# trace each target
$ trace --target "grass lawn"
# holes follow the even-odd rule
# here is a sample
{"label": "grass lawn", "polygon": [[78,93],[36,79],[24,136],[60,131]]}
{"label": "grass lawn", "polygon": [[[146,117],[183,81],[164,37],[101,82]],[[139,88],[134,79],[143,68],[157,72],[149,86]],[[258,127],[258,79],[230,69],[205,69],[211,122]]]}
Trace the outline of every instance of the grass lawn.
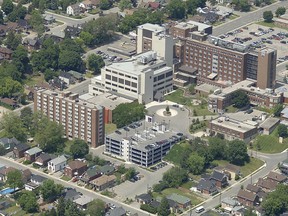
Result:
{"label": "grass lawn", "polygon": [[189,144],[188,142],[181,142],[181,143],[174,145],[167,155],[164,158],[164,160],[166,160],[170,162],[171,162],[176,165],[180,165],[180,161],[182,160],[181,155],[183,155],[186,150],[187,148],[188,150]]}
{"label": "grass lawn", "polygon": [[273,22],[269,23],[262,21],[258,22],[256,24],[268,27],[273,28],[278,28],[288,30],[288,28],[282,27],[277,25]]}
{"label": "grass lawn", "polygon": [[10,215],[22,216],[25,215],[25,211],[20,208],[22,207],[19,207],[15,205],[15,206],[10,207],[4,211],[6,212],[6,213]]}
{"label": "grass lawn", "polygon": [[257,150],[264,153],[278,153],[283,151],[288,148],[288,138],[283,139],[283,143],[279,143],[279,138],[277,132],[277,128],[269,135],[259,135],[254,141],[252,146],[254,150]]}
{"label": "grass lawn", "polygon": [[44,80],[44,75],[42,74],[38,75],[35,75],[28,78],[27,79],[25,82],[25,84],[26,84],[31,87],[33,87],[35,85],[42,83],[46,83],[45,78]]}
{"label": "grass lawn", "polygon": [[197,183],[193,181],[189,181],[180,186],[187,189],[190,189],[192,187],[196,187],[197,185]]}
{"label": "grass lawn", "polygon": [[250,174],[256,170],[257,169],[261,167],[264,163],[263,161],[256,158],[254,158],[250,157],[250,162],[241,167],[240,166],[240,170],[243,176],[244,177]]}
{"label": "grass lawn", "polygon": [[231,105],[227,107],[226,110],[227,113],[235,113],[238,109],[232,105]]}
{"label": "grass lawn", "polygon": [[229,165],[229,162],[225,160],[214,160],[213,163],[219,164],[217,165],[223,167],[226,166],[228,163]]}
{"label": "grass lawn", "polygon": [[86,78],[90,78],[94,77],[93,73],[91,72],[86,72],[85,75]]}
{"label": "grass lawn", "polygon": [[216,113],[210,112],[207,108],[207,104],[203,105],[193,106],[191,106],[192,109],[196,111],[197,116],[216,115]]}
{"label": "grass lawn", "polygon": [[73,141],[71,140],[67,140],[65,143],[64,152],[66,153],[70,153],[70,148],[73,143]]}
{"label": "grass lawn", "polygon": [[5,132],[6,131],[2,130],[0,132],[0,138],[4,137],[5,136]]}
{"label": "grass lawn", "polygon": [[117,128],[116,124],[110,123],[112,124],[105,124],[105,130],[106,134],[109,134],[114,132]]}
{"label": "grass lawn", "polygon": [[96,14],[100,12],[100,9],[98,8],[94,8],[96,9],[93,9],[87,13],[91,14]]}
{"label": "grass lawn", "polygon": [[61,178],[62,180],[67,181],[71,180],[71,178],[67,176],[63,175]]}
{"label": "grass lawn", "polygon": [[176,90],[170,94],[165,96],[165,100],[168,100],[179,104],[186,105],[191,105],[191,99],[183,96],[184,91],[182,89],[178,89]]}
{"label": "grass lawn", "polygon": [[163,196],[167,196],[174,193],[184,196],[188,197],[191,201],[192,205],[197,205],[203,201],[202,198],[198,197],[197,195],[192,192],[184,192],[178,189],[174,188],[168,188],[166,189],[165,189],[160,193],[153,192],[153,197],[158,198],[156,197],[160,197],[162,198]]}
{"label": "grass lawn", "polygon": [[235,14],[233,14],[228,17],[229,20],[233,20],[239,17],[239,15]]}

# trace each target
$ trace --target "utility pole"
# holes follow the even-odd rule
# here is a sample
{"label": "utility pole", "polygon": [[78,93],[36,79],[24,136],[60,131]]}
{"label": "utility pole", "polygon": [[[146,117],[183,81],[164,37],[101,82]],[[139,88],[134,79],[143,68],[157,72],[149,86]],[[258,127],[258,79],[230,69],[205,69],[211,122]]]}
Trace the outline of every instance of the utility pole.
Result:
{"label": "utility pole", "polygon": [[251,185],[252,183],[252,172],[250,176],[251,177],[250,179],[251,181]]}

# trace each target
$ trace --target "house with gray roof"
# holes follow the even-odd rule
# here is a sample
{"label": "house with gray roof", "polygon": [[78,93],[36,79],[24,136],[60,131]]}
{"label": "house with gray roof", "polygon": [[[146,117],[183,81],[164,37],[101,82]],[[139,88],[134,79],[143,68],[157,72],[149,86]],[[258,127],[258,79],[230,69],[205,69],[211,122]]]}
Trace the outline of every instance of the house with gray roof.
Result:
{"label": "house with gray roof", "polygon": [[218,190],[214,182],[208,179],[204,179],[202,178],[199,182],[197,186],[197,190],[201,192],[202,193],[210,195],[210,194],[213,195],[219,192],[218,191]]}
{"label": "house with gray roof", "polygon": [[42,149],[38,148],[39,147],[35,147],[30,149],[29,149],[24,152],[25,160],[27,161],[34,162],[38,156],[42,153]]}
{"label": "house with gray roof", "polygon": [[167,199],[170,200],[175,201],[173,202],[177,203],[178,207],[184,209],[190,206],[191,204],[191,200],[187,197],[174,193],[170,194],[172,195],[167,196]]}
{"label": "house with gray roof", "polygon": [[0,138],[0,145],[1,145],[7,150],[11,149],[12,148],[16,145],[20,143],[16,138],[10,138],[2,137],[4,138]]}
{"label": "house with gray roof", "polygon": [[41,185],[46,179],[47,181],[47,178],[40,175],[32,175],[31,178],[31,182],[33,182],[34,184]]}
{"label": "house with gray roof", "polygon": [[87,205],[94,200],[93,199],[93,198],[90,197],[85,195],[82,195],[81,197],[74,200],[73,201],[77,206],[79,208],[83,210],[86,210],[87,209]]}
{"label": "house with gray roof", "polygon": [[48,164],[48,170],[51,172],[55,172],[63,170],[66,166],[67,162],[66,156],[62,155],[58,157],[49,161]]}
{"label": "house with gray roof", "polygon": [[237,200],[230,197],[228,197],[224,198],[221,202],[221,206],[225,211],[230,212],[231,212],[233,208],[240,205],[240,204]]}
{"label": "house with gray roof", "polygon": [[63,196],[64,200],[69,201],[67,200],[73,201],[81,197],[80,193],[78,192],[74,189],[67,189]]}
{"label": "house with gray roof", "polygon": [[113,209],[111,209],[108,213],[107,211],[106,216],[125,216],[126,214],[126,212],[124,208],[122,207],[117,207]]}
{"label": "house with gray roof", "polygon": [[103,175],[110,175],[114,173],[115,169],[116,168],[112,165],[107,165],[109,164],[102,166],[101,165],[100,170],[102,174]]}

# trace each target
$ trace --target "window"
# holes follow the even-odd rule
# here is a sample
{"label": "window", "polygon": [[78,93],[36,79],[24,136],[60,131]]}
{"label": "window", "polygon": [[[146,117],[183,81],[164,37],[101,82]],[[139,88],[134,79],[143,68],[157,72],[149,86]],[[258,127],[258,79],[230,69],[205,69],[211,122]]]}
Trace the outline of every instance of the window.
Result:
{"label": "window", "polygon": [[137,83],[133,82],[132,83],[132,87],[137,88]]}
{"label": "window", "polygon": [[164,79],[164,74],[160,75],[158,77],[158,81]]}
{"label": "window", "polygon": [[111,80],[111,75],[106,74],[106,79]]}
{"label": "window", "polygon": [[125,81],[125,85],[131,86],[130,85],[130,81],[126,80]]}
{"label": "window", "polygon": [[124,84],[124,79],[120,78],[119,77],[119,81],[118,79],[119,83]]}
{"label": "window", "polygon": [[118,78],[117,80],[117,77],[112,76],[112,81],[117,82]]}

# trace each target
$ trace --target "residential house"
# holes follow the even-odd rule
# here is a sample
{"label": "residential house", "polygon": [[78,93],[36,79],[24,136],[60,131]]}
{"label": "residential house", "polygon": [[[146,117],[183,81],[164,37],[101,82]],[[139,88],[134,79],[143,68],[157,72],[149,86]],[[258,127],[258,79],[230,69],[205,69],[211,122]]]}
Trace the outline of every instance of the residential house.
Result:
{"label": "residential house", "polygon": [[216,186],[214,182],[215,181],[212,181],[208,179],[204,179],[202,178],[199,182],[197,186],[197,190],[201,192],[202,193],[210,195],[210,194],[213,195],[217,193],[218,193],[217,187]]}
{"label": "residential house", "polygon": [[227,186],[228,186],[228,179],[226,174],[225,176],[225,174],[218,171],[214,170],[210,178],[210,180],[214,182],[216,186],[216,187],[221,189]]}
{"label": "residential house", "polygon": [[6,150],[13,149],[14,146],[20,143],[16,138],[10,138],[2,137],[4,138],[0,138],[0,145],[2,145]]}
{"label": "residential house", "polygon": [[80,15],[81,11],[81,9],[78,3],[71,5],[67,7],[66,12],[66,14],[74,16]]}
{"label": "residential house", "polygon": [[246,188],[246,190],[251,192],[257,194],[262,191],[262,188],[255,185],[249,184],[248,184]]}
{"label": "residential house", "polygon": [[2,169],[0,169],[0,181],[5,182],[6,182],[8,173],[15,170],[15,168],[11,167],[6,167]]}
{"label": "residential house", "polygon": [[55,43],[57,44],[61,42],[62,40],[63,42],[64,37],[62,37],[52,34],[46,34],[40,39],[42,39],[41,42],[42,45],[43,41],[44,41],[49,38],[51,38],[54,42]]}
{"label": "residential house", "polygon": [[235,199],[228,197],[227,197],[222,200],[221,201],[221,209],[222,207],[225,211],[226,212],[232,212],[232,209],[235,207],[240,205],[240,203]]}
{"label": "residential house", "polygon": [[62,71],[61,70],[59,77],[60,80],[64,81],[67,85],[74,84],[75,82],[75,78],[70,74],[66,72]]}
{"label": "residential house", "polygon": [[242,175],[241,174],[240,167],[229,163],[229,164],[226,165],[223,169],[223,170],[226,174],[227,171],[230,175],[232,180],[233,178],[235,181],[235,177],[238,176],[238,177]]}
{"label": "residential house", "polygon": [[259,178],[257,183],[255,184],[260,187],[266,192],[270,192],[275,190],[277,186],[278,183],[275,181],[268,179]]}
{"label": "residential house", "polygon": [[23,29],[21,30],[26,31],[31,28],[31,27],[28,22],[27,20],[23,19],[19,19],[18,21],[18,25],[19,29]]}
{"label": "residential house", "polygon": [[41,46],[40,40],[37,38],[26,38],[28,37],[24,38],[23,43],[23,45],[27,48],[28,52],[32,52],[32,51],[40,49],[40,44]]}
{"label": "residential house", "polygon": [[[20,106],[18,104],[14,99],[8,98],[0,98],[0,102],[9,106],[14,109]],[[1,58],[1,53],[0,56]]]}
{"label": "residential house", "polygon": [[83,162],[79,160],[75,160],[70,162],[69,162],[65,168],[64,171],[64,175],[69,176],[67,177],[73,178],[73,177],[82,175],[87,169],[87,164],[86,164]]}
{"label": "residential house", "polygon": [[79,7],[83,8],[85,10],[90,10],[95,8],[98,7],[101,1],[102,0],[85,0],[79,4]]}
{"label": "residential house", "polygon": [[145,194],[141,194],[135,197],[136,201],[141,204],[148,204],[152,202],[153,198],[150,194],[149,194],[143,193]]}
{"label": "residential house", "polygon": [[[286,159],[279,164],[279,168],[281,171],[283,173],[287,175],[288,175],[288,159]],[[287,109],[288,111],[288,108]]]}
{"label": "residential house", "polygon": [[44,181],[48,180],[46,179],[48,178],[38,175],[32,175],[31,178],[31,182],[37,185],[42,185]]}
{"label": "residential house", "polygon": [[11,60],[13,51],[12,50],[5,47],[0,47],[0,55],[2,55],[5,60]]}
{"label": "residential house", "polygon": [[76,27],[72,26],[67,26],[64,31],[65,33],[65,37],[68,37],[73,39],[74,38],[78,37],[80,34],[82,29],[81,26],[77,25]]}
{"label": "residential house", "polygon": [[72,201],[81,197],[80,193],[75,190],[77,189],[67,189],[63,195],[64,196],[64,200],[68,201],[68,200]]}
{"label": "residential house", "polygon": [[25,190],[29,191],[33,191],[39,187],[40,186],[32,182],[27,182],[24,186]]}
{"label": "residential house", "polygon": [[232,211],[232,215],[235,216],[245,216],[245,213],[247,209],[245,207],[241,206],[237,206],[233,208]]}
{"label": "residential house", "polygon": [[252,207],[258,204],[259,202],[259,198],[257,194],[252,193],[252,192],[240,189],[237,195],[237,198],[239,202],[243,205],[248,207]]}
{"label": "residential house", "polygon": [[94,198],[89,197],[85,195],[84,195],[72,201],[77,205],[77,207],[83,210],[86,210],[87,209],[87,205],[94,200],[92,199]]}
{"label": "residential house", "polygon": [[47,165],[50,160],[56,158],[47,153],[42,153],[36,158],[35,163],[36,164],[43,167],[47,166]]}
{"label": "residential house", "polygon": [[67,88],[67,86],[65,82],[57,77],[53,78],[53,79],[49,81],[49,85],[50,85],[52,89],[58,89],[62,91],[63,90]]}
{"label": "residential house", "polygon": [[44,23],[47,25],[54,23],[56,20],[54,16],[52,15],[47,14],[49,15],[44,15]]}
{"label": "residential house", "polygon": [[84,78],[83,74],[72,70],[71,70],[66,73],[68,73],[72,75],[78,82],[80,82],[84,80]]}
{"label": "residential house", "polygon": [[105,215],[109,216],[107,215],[112,216],[125,216],[126,214],[126,210],[122,207],[116,207],[116,208],[109,210],[108,214]]}
{"label": "residential house", "polygon": [[66,157],[62,155],[58,157],[49,161],[48,164],[48,170],[51,172],[55,172],[63,170],[65,168],[67,161]]}
{"label": "residential house", "polygon": [[28,169],[23,170],[21,171],[22,175],[22,180],[24,184],[25,184],[30,181],[32,176],[32,172]]}
{"label": "residential house", "polygon": [[87,183],[101,176],[101,174],[102,176],[101,171],[99,166],[94,166],[89,168],[88,168],[86,172],[82,175],[81,180],[82,181],[86,183]]}
{"label": "residential house", "polygon": [[114,173],[115,171],[115,167],[112,165],[107,164],[107,165],[102,166],[99,168],[101,172],[102,175],[110,175]]}
{"label": "residential house", "polygon": [[101,191],[114,186],[116,182],[116,176],[114,175],[106,176],[108,175],[103,175],[99,177],[91,181],[90,180],[90,184],[94,190]]}
{"label": "residential house", "polygon": [[24,157],[24,152],[28,150],[29,148],[30,150],[30,146],[26,144],[22,143],[17,144],[15,147],[14,145],[13,152],[13,157],[16,158],[20,158]]}
{"label": "residential house", "polygon": [[42,153],[42,149],[41,149],[37,147],[33,147],[35,148],[32,148],[28,150],[27,150],[24,152],[25,160],[32,162],[34,162],[38,156]]}
{"label": "residential house", "polygon": [[285,183],[283,182],[287,181],[287,177],[284,175],[276,172],[270,171],[271,172],[267,175],[267,179],[270,180],[274,181],[278,183]]}
{"label": "residential house", "polygon": [[170,194],[172,195],[167,196],[167,199],[170,200],[174,201],[178,206],[180,208],[184,209],[190,206],[191,204],[191,200],[188,198],[184,196],[174,193]]}

